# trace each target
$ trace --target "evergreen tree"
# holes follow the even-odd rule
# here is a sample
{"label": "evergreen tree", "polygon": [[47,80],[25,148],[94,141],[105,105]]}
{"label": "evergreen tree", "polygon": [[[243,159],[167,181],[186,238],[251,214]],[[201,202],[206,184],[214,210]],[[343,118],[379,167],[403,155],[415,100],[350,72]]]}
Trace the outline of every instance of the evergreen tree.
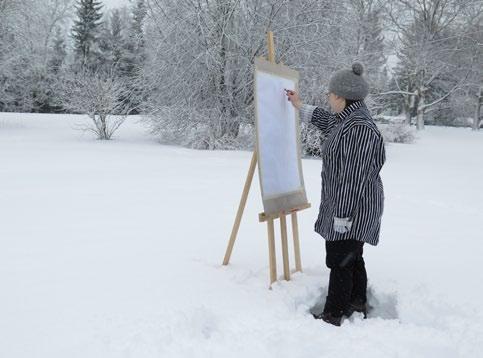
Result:
{"label": "evergreen tree", "polygon": [[143,96],[143,89],[144,85],[142,75],[142,69],[143,69],[146,57],[145,51],[144,24],[147,12],[145,0],[137,0],[131,11],[131,21],[128,30],[128,34],[126,39],[123,57],[120,68],[122,74],[130,79],[129,83],[130,89],[130,103],[134,113],[139,113],[139,106],[145,99]]}
{"label": "evergreen tree", "polygon": [[66,49],[65,38],[61,28],[57,26],[56,30],[56,34],[53,41],[52,56],[49,62],[49,70],[53,72],[54,74],[58,73],[62,66],[65,60],[67,54]]}
{"label": "evergreen tree", "polygon": [[145,52],[144,29],[143,31],[144,22],[147,12],[145,2],[144,0],[138,0],[132,9],[132,15],[126,47],[125,60],[123,71],[127,76],[136,76],[139,70],[142,66],[145,59]]}
{"label": "evergreen tree", "polygon": [[98,34],[102,16],[101,10],[103,6],[98,0],[78,0],[76,8],[77,19],[75,20],[72,32],[72,36],[74,40],[74,47],[78,63],[83,67],[91,67],[95,61],[96,53],[96,46],[98,38]]}
{"label": "evergreen tree", "polygon": [[132,11],[131,34],[137,49],[144,48],[144,32],[143,30],[144,22],[147,12],[145,0],[138,0]]}
{"label": "evergreen tree", "polygon": [[111,17],[111,31],[110,31],[112,46],[112,61],[115,67],[122,60],[123,54],[123,48],[122,50],[123,45],[122,26],[122,22],[119,10],[115,10]]}
{"label": "evergreen tree", "polygon": [[108,22],[104,24],[99,41],[99,47],[102,54],[100,62],[100,66],[104,67],[106,70],[110,71],[114,69],[118,72],[119,68],[122,67],[122,61],[124,60],[125,44],[123,22],[120,11],[116,8],[111,14]]}

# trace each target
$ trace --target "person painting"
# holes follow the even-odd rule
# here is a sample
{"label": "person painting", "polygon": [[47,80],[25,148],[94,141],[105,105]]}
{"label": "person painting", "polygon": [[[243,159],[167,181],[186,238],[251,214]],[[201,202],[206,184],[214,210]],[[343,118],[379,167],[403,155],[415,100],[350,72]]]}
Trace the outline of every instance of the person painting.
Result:
{"label": "person painting", "polygon": [[343,69],[336,72],[331,76],[327,95],[332,113],[319,107],[303,104],[297,92],[286,90],[286,95],[293,106],[299,110],[301,120],[313,124],[327,137],[322,146],[322,180],[321,199],[318,217],[315,223],[315,229],[326,241],[326,264],[330,271],[328,293],[323,313],[314,317],[337,326],[341,325],[343,316],[349,317],[355,311],[367,314],[367,277],[363,255],[363,247],[365,243],[376,246],[378,242],[384,205],[384,191],[380,175],[380,171],[385,161],[385,151],[383,138],[364,102],[369,90],[368,84],[362,75],[364,69],[361,63],[354,63],[351,69]]}

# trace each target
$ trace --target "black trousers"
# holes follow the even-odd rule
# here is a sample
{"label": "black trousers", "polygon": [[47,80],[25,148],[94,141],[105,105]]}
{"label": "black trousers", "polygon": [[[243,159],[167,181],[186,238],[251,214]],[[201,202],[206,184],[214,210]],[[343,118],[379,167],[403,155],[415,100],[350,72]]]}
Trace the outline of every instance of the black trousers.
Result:
{"label": "black trousers", "polygon": [[326,241],[326,264],[330,271],[328,294],[323,312],[331,312],[333,315],[340,316],[346,311],[350,303],[356,303],[361,304],[366,303],[367,283],[367,275],[363,256],[363,242],[354,240],[344,240],[340,241]]}

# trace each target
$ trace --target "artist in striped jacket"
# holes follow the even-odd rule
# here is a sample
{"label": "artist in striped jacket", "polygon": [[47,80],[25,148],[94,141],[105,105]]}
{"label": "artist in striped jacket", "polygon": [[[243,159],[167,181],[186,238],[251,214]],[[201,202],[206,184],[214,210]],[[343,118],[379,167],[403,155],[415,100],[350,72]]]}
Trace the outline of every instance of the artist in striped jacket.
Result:
{"label": "artist in striped jacket", "polygon": [[331,78],[327,95],[332,112],[313,106],[302,103],[297,93],[287,90],[288,100],[299,109],[301,120],[313,124],[327,137],[322,146],[322,182],[321,199],[318,218],[315,223],[315,229],[326,241],[326,265],[331,269],[328,290],[328,294],[323,314],[314,316],[334,325],[340,325],[343,315],[350,316],[355,310],[367,314],[367,276],[362,255],[364,242],[374,246],[378,244],[381,221],[384,203],[384,191],[379,173],[385,161],[384,141],[363,100],[368,95],[368,84],[362,75],[364,66],[356,62],[351,69],[344,69],[336,72]]}

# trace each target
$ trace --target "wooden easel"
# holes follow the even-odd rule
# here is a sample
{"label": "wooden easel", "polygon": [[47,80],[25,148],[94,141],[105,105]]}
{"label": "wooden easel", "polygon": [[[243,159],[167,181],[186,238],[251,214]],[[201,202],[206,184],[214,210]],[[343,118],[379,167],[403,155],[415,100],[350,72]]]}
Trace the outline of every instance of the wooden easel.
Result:
{"label": "wooden easel", "polygon": [[[277,280],[276,254],[275,249],[274,219],[280,218],[281,239],[284,277],[285,280],[290,280],[290,273],[287,232],[286,215],[291,214],[294,245],[295,267],[295,272],[302,272],[298,227],[297,212],[308,208],[312,205],[308,204],[275,214],[267,215],[264,213],[259,213],[259,222],[267,222],[270,276],[270,285]],[[254,174],[257,161],[257,149],[255,148],[252,157],[235,220],[226,252],[224,258],[223,265],[228,265],[232,252],[239,228]],[[275,64],[275,51],[273,34],[270,30],[267,35],[268,55],[268,60]]]}

